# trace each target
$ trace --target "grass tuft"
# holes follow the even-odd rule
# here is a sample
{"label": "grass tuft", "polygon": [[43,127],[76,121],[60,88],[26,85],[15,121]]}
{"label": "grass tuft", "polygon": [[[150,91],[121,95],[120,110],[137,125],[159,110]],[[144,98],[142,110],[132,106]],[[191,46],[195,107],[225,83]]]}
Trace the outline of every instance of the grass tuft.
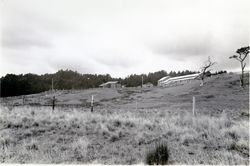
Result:
{"label": "grass tuft", "polygon": [[245,117],[249,118],[249,111],[247,112],[242,112],[241,115]]}
{"label": "grass tuft", "polygon": [[109,140],[111,142],[115,142],[119,140],[119,136],[115,134],[111,136]]}
{"label": "grass tuft", "polygon": [[151,165],[164,165],[168,164],[169,158],[169,151],[167,145],[163,143],[160,143],[160,144],[156,146],[156,148],[152,150],[148,153],[147,152],[146,159],[146,164]]}

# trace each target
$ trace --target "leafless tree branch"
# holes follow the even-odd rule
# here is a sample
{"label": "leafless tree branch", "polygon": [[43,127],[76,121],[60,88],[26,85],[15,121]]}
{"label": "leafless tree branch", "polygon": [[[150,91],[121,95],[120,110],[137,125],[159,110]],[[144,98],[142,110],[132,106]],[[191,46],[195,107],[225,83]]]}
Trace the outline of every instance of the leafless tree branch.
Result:
{"label": "leafless tree branch", "polygon": [[201,68],[201,76],[202,84],[200,85],[203,85],[204,79],[206,75],[207,72],[213,70],[208,68],[211,68],[214,64],[215,66],[216,62],[212,62],[209,56],[208,59]]}

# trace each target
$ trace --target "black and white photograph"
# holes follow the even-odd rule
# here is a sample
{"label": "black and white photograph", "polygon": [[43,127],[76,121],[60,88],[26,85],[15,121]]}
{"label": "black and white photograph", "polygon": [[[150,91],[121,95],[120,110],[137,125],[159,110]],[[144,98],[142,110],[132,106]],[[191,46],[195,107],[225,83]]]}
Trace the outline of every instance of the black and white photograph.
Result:
{"label": "black and white photograph", "polygon": [[0,0],[0,165],[11,164],[101,165],[249,165],[249,130],[250,126],[249,111],[249,76],[250,0],[245,0]]}

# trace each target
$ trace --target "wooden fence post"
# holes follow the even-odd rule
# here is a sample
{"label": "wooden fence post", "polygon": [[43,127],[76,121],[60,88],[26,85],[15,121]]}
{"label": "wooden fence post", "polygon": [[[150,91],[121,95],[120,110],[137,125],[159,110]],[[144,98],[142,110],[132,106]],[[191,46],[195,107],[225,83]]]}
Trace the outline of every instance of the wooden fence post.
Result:
{"label": "wooden fence post", "polygon": [[94,96],[92,94],[91,105],[91,112],[93,112],[94,102]]}
{"label": "wooden fence post", "polygon": [[55,104],[55,96],[53,96],[52,103],[52,109],[54,112]]}
{"label": "wooden fence post", "polygon": [[197,115],[196,114],[195,109],[195,96],[193,96],[193,116]]}

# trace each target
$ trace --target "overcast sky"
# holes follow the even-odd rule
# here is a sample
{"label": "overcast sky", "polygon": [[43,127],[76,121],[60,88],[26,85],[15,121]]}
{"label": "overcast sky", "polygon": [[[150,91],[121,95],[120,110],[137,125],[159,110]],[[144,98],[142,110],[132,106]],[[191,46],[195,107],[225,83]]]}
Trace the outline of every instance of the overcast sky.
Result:
{"label": "overcast sky", "polygon": [[10,73],[20,74],[25,73],[35,73],[40,74],[53,73],[60,69],[68,69],[75,70],[81,73],[94,73],[101,74],[108,73],[115,77],[124,77],[133,73],[146,73],[161,70],[171,71],[186,70],[199,70],[205,60],[210,56],[212,60],[218,62],[213,70],[237,70],[240,66],[238,61],[228,59],[238,48],[249,45],[249,5],[250,0],[1,0],[1,42],[0,65],[0,76]]}

